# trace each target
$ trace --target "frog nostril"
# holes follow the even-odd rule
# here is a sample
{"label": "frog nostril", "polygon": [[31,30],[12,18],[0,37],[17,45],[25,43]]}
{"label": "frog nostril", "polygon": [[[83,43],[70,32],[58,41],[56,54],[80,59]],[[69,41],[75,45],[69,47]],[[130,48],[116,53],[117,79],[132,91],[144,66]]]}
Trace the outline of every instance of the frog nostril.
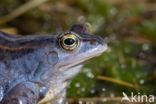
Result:
{"label": "frog nostril", "polygon": [[98,43],[103,45],[104,43],[104,39],[102,37],[98,36],[97,37],[97,41],[100,42]]}
{"label": "frog nostril", "polygon": [[92,45],[96,45],[97,44],[96,40],[91,40],[90,43]]}

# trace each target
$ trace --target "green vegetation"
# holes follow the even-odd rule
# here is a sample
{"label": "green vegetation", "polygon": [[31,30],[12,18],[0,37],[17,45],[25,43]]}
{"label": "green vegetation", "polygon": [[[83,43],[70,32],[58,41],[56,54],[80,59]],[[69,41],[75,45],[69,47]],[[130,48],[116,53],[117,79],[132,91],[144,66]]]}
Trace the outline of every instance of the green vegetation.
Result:
{"label": "green vegetation", "polygon": [[[45,3],[40,5],[37,7],[24,13],[16,18],[10,20],[10,21],[0,24],[0,28],[12,28],[18,32],[19,34],[23,34],[46,33],[65,30],[73,24],[76,23],[82,23],[89,22],[93,26],[94,34],[98,34],[105,38],[109,45],[109,49],[102,56],[98,57],[86,62],[82,71],[72,82],[68,89],[68,97],[76,99],[78,98],[95,97],[105,97],[122,96],[123,91],[129,94],[133,91],[134,92],[139,92],[146,95],[152,94],[156,96],[156,8],[154,8],[155,1],[149,0],[149,2],[143,0],[139,1],[131,0],[132,2],[125,0],[125,2],[121,0],[105,0],[90,0],[50,0]],[[27,2],[27,0],[0,0],[0,16],[2,17],[12,12],[16,8]],[[104,76],[112,79],[116,81],[107,80],[107,78],[102,80],[97,77]],[[118,83],[118,81],[123,81],[123,84]],[[123,85],[127,83],[130,85]],[[1,17],[0,20],[1,23]]]}

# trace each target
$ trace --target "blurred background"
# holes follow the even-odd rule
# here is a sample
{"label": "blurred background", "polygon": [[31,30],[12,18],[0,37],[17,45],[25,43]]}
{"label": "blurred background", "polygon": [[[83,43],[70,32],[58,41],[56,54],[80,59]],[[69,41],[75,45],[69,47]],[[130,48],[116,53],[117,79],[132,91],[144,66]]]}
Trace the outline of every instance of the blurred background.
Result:
{"label": "blurred background", "polygon": [[[92,34],[97,34],[102,36],[107,41],[109,46],[108,50],[99,57],[93,59],[86,62],[83,69],[81,73],[75,77],[71,84],[68,88],[68,104],[119,104],[122,96],[123,91],[129,96],[131,96],[131,92],[138,95],[138,93],[141,95],[152,95],[156,96],[156,0],[0,0],[0,30],[8,33],[15,34],[20,34],[24,35],[33,34],[44,34],[61,31],[67,30],[72,24],[79,23],[90,23],[89,28],[90,26]],[[150,104],[156,104],[156,103],[147,103]]]}

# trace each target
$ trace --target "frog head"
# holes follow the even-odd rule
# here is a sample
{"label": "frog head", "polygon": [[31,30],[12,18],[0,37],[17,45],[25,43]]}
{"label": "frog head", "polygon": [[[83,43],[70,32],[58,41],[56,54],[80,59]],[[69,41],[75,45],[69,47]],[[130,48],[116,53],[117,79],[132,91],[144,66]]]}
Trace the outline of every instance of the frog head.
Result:
{"label": "frog head", "polygon": [[106,42],[105,44],[104,41],[101,37],[94,35],[90,35],[87,31],[83,25],[75,25],[70,29],[71,30],[64,33],[60,34],[59,38],[58,36],[59,50],[57,51],[59,56],[59,60],[58,67],[61,69],[67,69],[79,64],[87,60],[96,56],[98,56],[104,52],[107,48]]}
{"label": "frog head", "polygon": [[[104,39],[96,35],[92,35],[88,33],[87,28],[85,25],[77,24],[75,25],[73,25],[70,30],[65,32],[61,33],[58,35],[55,43],[56,43],[54,51],[57,53],[58,61],[55,65],[55,67],[53,71],[55,70],[56,71],[55,74],[58,73],[59,73],[60,77],[63,77],[63,79],[69,79],[78,73],[80,69],[80,65],[85,61],[101,54],[107,49],[107,45],[104,41]],[[47,76],[49,75],[44,75]],[[49,72],[48,74],[50,74]]]}

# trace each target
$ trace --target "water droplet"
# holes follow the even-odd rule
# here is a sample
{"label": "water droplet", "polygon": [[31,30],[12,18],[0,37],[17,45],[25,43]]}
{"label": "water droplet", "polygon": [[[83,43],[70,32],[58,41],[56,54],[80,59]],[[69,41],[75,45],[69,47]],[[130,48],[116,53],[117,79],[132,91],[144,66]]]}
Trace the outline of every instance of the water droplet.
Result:
{"label": "water droplet", "polygon": [[94,77],[93,73],[89,72],[86,74],[88,78],[94,78]]}
{"label": "water droplet", "polygon": [[144,80],[143,79],[139,81],[140,84],[144,84]]}
{"label": "water droplet", "polygon": [[83,101],[79,100],[78,103],[79,104],[83,104]]}
{"label": "water droplet", "polygon": [[80,87],[80,83],[76,83],[75,86],[75,87],[79,88]]}
{"label": "water droplet", "polygon": [[145,51],[149,50],[149,44],[143,44],[142,47],[143,50]]}
{"label": "water droplet", "polygon": [[106,90],[106,88],[102,88],[102,91],[105,92]]}
{"label": "water droplet", "polygon": [[93,88],[91,91],[91,94],[94,94],[95,92],[95,90]]}

